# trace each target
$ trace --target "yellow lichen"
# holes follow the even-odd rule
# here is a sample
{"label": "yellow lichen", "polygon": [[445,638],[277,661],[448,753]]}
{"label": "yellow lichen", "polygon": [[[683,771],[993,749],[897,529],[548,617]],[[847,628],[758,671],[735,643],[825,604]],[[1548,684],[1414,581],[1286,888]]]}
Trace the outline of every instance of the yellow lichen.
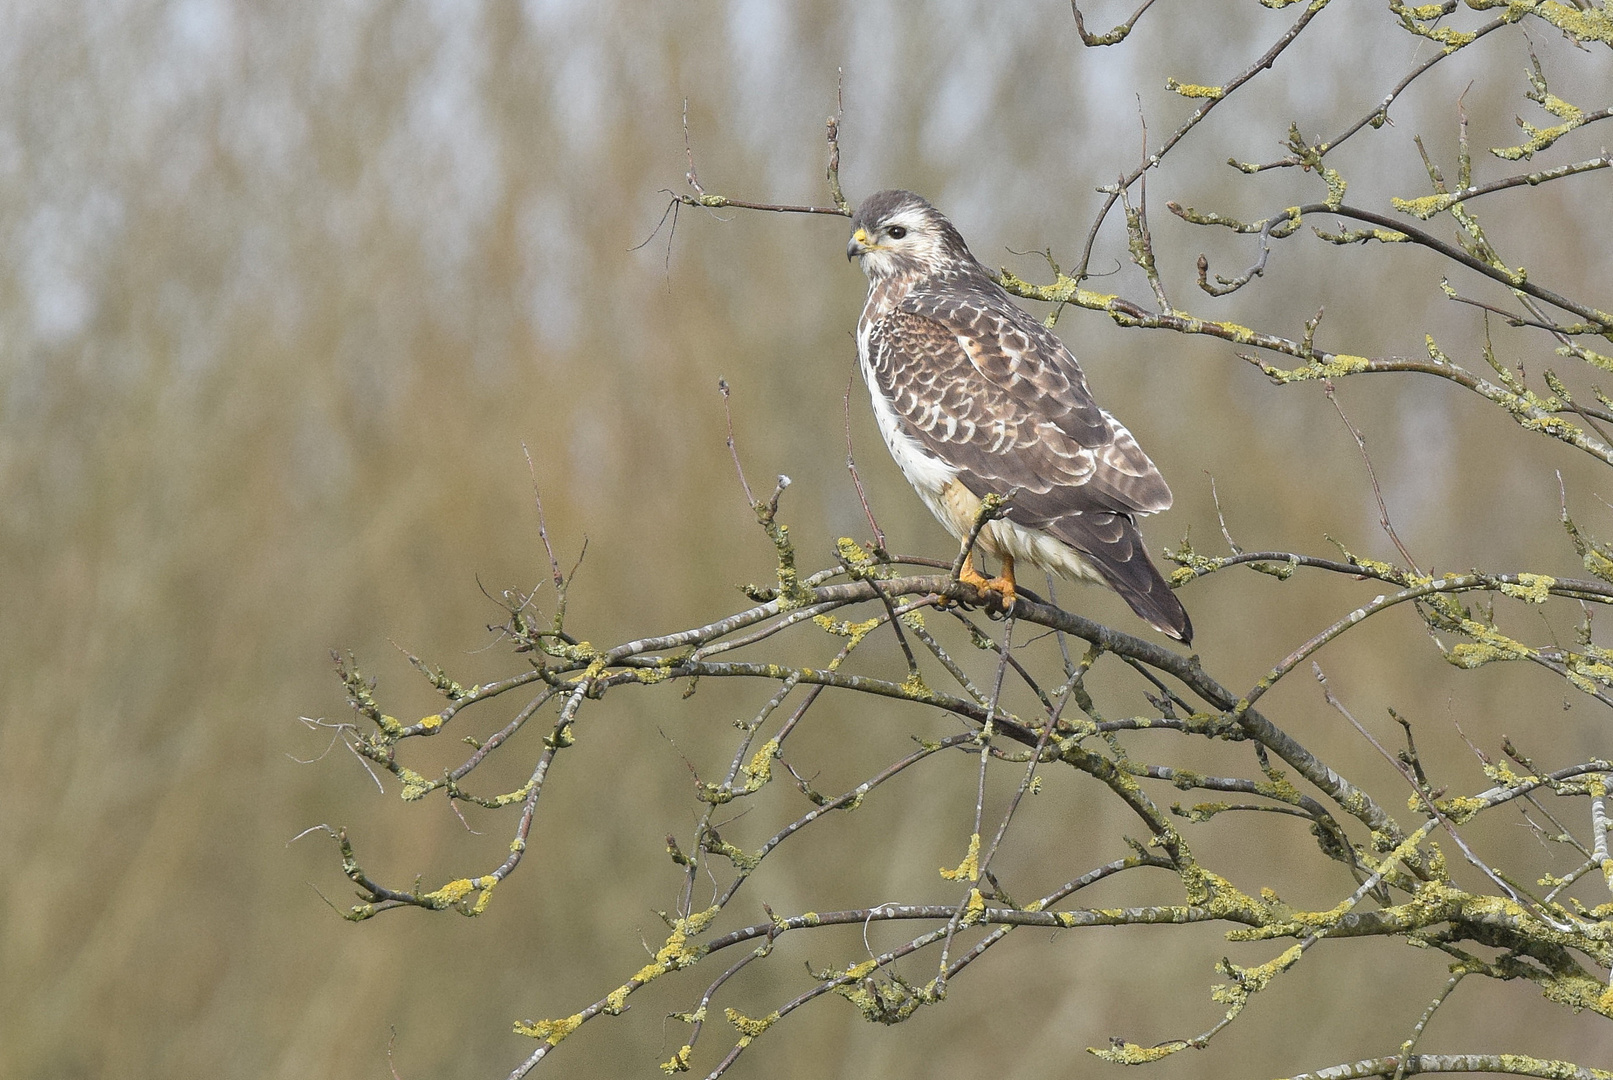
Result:
{"label": "yellow lichen", "polygon": [[1446,209],[1456,201],[1456,197],[1448,193],[1438,193],[1410,199],[1391,198],[1391,204],[1397,210],[1425,220]]}
{"label": "yellow lichen", "polygon": [[[1463,824],[1485,808],[1486,804],[1483,800],[1471,797],[1456,797],[1439,801],[1435,805],[1454,824]],[[1417,809],[1422,805],[1419,798]]]}
{"label": "yellow lichen", "polygon": [[905,697],[915,701],[927,702],[934,699],[934,692],[928,687],[921,674],[915,669],[900,685],[900,689]]}
{"label": "yellow lichen", "polygon": [[1265,964],[1249,967],[1243,967],[1224,960],[1220,967],[1234,982],[1212,986],[1211,995],[1214,1000],[1231,1006],[1228,1014],[1229,1018],[1241,1010],[1251,995],[1264,989],[1271,980],[1297,963],[1304,951],[1302,944],[1295,944]]}
{"label": "yellow lichen", "polygon": [[551,1046],[556,1045],[579,1027],[583,1022],[584,1018],[580,1012],[562,1020],[516,1021],[513,1026],[514,1033],[532,1038],[546,1040]]}
{"label": "yellow lichen", "polygon": [[986,904],[982,892],[977,888],[972,888],[965,908],[964,917],[960,925],[965,926],[973,925],[982,921],[986,910]]}
{"label": "yellow lichen", "polygon": [[701,933],[717,915],[719,908],[714,906],[673,922],[673,928],[662,948],[657,951],[653,960],[639,969],[628,981],[606,995],[603,1011],[615,1015],[625,1010],[627,997],[634,991],[669,971],[680,970],[694,964],[705,955],[705,948],[690,946],[689,937]]}
{"label": "yellow lichen", "polygon": [[1217,100],[1224,96],[1224,87],[1182,83],[1173,78],[1167,77],[1166,89],[1188,98]]}
{"label": "yellow lichen", "polygon": [[724,1013],[728,1021],[740,1031],[746,1037],[752,1039],[762,1034],[776,1022],[780,1019],[780,1014],[776,1010],[765,1017],[754,1019],[746,1016],[731,1008],[727,1008]]}
{"label": "yellow lichen", "polygon": [[1527,650],[1509,649],[1489,643],[1460,643],[1452,647],[1447,654],[1448,661],[1459,668],[1470,670],[1498,660],[1515,660],[1527,655]]}
{"label": "yellow lichen", "polygon": [[1340,378],[1356,373],[1370,370],[1371,362],[1367,357],[1348,354],[1334,354],[1329,361],[1313,360],[1305,367],[1287,370],[1268,364],[1261,364],[1263,373],[1270,379],[1280,384],[1330,378]]}
{"label": "yellow lichen", "polygon": [[849,639],[842,655],[829,663],[828,670],[833,671],[838,669],[844,655],[861,643],[864,638],[881,624],[882,617],[876,616],[859,623],[853,623],[835,620],[826,615],[818,615],[812,620],[829,633]]}
{"label": "yellow lichen", "polygon": [[457,903],[477,888],[479,879],[457,879],[446,884],[436,891],[424,895],[422,899],[431,903],[434,908],[443,909]]}
{"label": "yellow lichen", "polygon": [[835,545],[837,553],[852,571],[854,576],[864,578],[885,576],[889,571],[854,540],[847,537],[839,537]]}
{"label": "yellow lichen", "polygon": [[1592,8],[1583,10],[1552,0],[1546,0],[1534,11],[1537,15],[1581,41],[1599,41],[1613,46],[1613,15],[1605,9]]}
{"label": "yellow lichen", "polygon": [[480,894],[474,903],[465,913],[471,916],[477,916],[484,913],[490,901],[493,890],[500,880],[495,877],[485,877],[477,880],[482,882]]}
{"label": "yellow lichen", "polygon": [[1530,573],[1519,573],[1517,584],[1503,583],[1499,586],[1501,592],[1508,596],[1536,604],[1544,603],[1550,596],[1550,591],[1557,583],[1556,579],[1550,576]]}
{"label": "yellow lichen", "polygon": [[979,876],[979,854],[981,839],[980,834],[976,833],[971,836],[966,857],[955,869],[940,868],[941,877],[951,880],[960,880],[977,881]]}
{"label": "yellow lichen", "polygon": [[1087,1052],[1108,1062],[1116,1064],[1132,1065],[1145,1064],[1157,1061],[1188,1047],[1189,1043],[1183,1040],[1174,1040],[1154,1047],[1146,1047],[1130,1042],[1119,1042],[1108,1049],[1087,1048]]}
{"label": "yellow lichen", "polygon": [[855,981],[863,979],[877,970],[879,965],[877,959],[871,959],[847,968],[843,974],[844,979]]}
{"label": "yellow lichen", "polygon": [[748,779],[744,787],[745,793],[752,793],[758,790],[771,780],[771,763],[780,753],[780,744],[778,739],[774,738],[765,743],[755,754],[748,765],[741,770],[747,775]]}

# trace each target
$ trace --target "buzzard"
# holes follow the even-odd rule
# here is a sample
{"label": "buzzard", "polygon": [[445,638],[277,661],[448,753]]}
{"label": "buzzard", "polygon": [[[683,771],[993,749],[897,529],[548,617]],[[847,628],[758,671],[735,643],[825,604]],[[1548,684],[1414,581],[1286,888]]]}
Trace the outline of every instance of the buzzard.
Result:
{"label": "buzzard", "polygon": [[858,260],[871,286],[857,328],[858,355],[881,433],[899,467],[938,520],[961,541],[971,535],[987,494],[1010,496],[1000,516],[981,529],[976,547],[1001,561],[1000,577],[989,580],[974,569],[972,550],[962,565],[961,580],[1000,595],[1006,611],[1015,605],[1014,563],[1021,560],[1069,579],[1105,583],[1157,630],[1190,644],[1190,618],[1147,555],[1135,518],[1170,507],[1172,496],[1158,470],[1125,427],[1093,400],[1077,360],[1059,338],[1016,303],[973,256],[954,225],[925,199],[905,190],[887,190],[867,198],[854,215],[847,257]]}

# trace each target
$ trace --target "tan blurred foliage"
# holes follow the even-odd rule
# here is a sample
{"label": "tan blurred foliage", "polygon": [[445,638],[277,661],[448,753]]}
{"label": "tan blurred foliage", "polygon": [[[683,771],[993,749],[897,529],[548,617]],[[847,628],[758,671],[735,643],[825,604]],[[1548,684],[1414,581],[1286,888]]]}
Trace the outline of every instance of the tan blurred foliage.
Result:
{"label": "tan blurred foliage", "polygon": [[[452,876],[508,842],[499,826],[384,799],[349,756],[330,753],[295,718],[346,713],[326,652],[352,648],[396,701],[436,707],[391,640],[471,683],[512,669],[480,627],[502,615],[477,589],[529,588],[546,575],[521,443],[529,444],[561,560],[590,545],[572,599],[575,625],[600,641],[711,617],[739,603],[730,583],[768,578],[772,555],[741,500],[724,447],[718,376],[733,385],[738,440],[753,475],[791,474],[786,516],[813,564],[866,524],[843,467],[842,407],[863,280],[844,260],[842,221],[689,211],[643,246],[684,171],[682,109],[709,187],[758,199],[822,201],[822,129],[845,68],[844,177],[851,198],[894,184],[923,191],[957,221],[982,259],[1036,277],[1040,247],[1071,263],[1100,197],[1139,154],[1138,110],[1166,130],[1191,106],[1162,90],[1164,75],[1208,83],[1249,61],[1289,15],[1221,0],[1217,39],[1165,12],[1118,50],[1084,50],[1061,6],[843,1],[234,4],[221,0],[9,4],[0,15],[0,807],[0,1074],[7,1076],[384,1076],[390,1027],[402,1077],[500,1075],[527,1050],[510,1020],[571,1012],[639,966],[677,883],[662,838],[690,822],[689,768],[725,751],[730,721],[753,707],[718,687],[648,713],[610,702],[545,809],[542,847],[478,921],[406,912],[351,927],[309,885],[345,907],[348,891],[324,840],[289,840],[316,823],[346,824],[390,878]],[[1147,525],[1152,545],[1217,536],[1210,475],[1235,535],[1250,546],[1390,555],[1354,443],[1316,387],[1273,388],[1218,341],[1122,333],[1099,316],[1074,312],[1060,324],[1106,405],[1125,418],[1173,483],[1177,507]],[[1026,938],[899,1029],[868,1026],[837,998],[778,1030],[745,1076],[1082,1076],[1108,1069],[1081,1053],[1115,1034],[1172,1036],[1218,1013],[1201,991],[1226,943],[1206,927],[1192,952],[1139,931]],[[1367,436],[1401,537],[1440,569],[1576,570],[1556,521],[1558,469],[1584,522],[1607,528],[1593,464],[1432,380],[1343,383],[1339,397]],[[1321,130],[1370,109],[1419,49],[1410,39],[1375,48],[1366,16],[1343,5],[1268,77],[1260,109],[1210,122],[1179,155],[1187,191],[1150,190],[1251,215],[1283,205],[1292,174],[1237,180],[1224,159],[1271,159],[1290,120]],[[1609,741],[1560,746],[1548,723],[1564,690],[1543,673],[1482,671],[1456,679],[1411,617],[1329,652],[1329,673],[1360,716],[1395,708],[1425,725],[1453,773],[1479,775],[1448,721],[1483,745],[1507,732],[1576,761]],[[1385,1029],[1437,990],[1444,965],[1429,956],[1421,980],[1388,943],[1301,970],[1209,1059],[1158,1065],[1160,1078],[1254,1076],[1380,1050]],[[1414,252],[1283,250],[1237,317],[1293,333],[1324,299],[1326,340],[1362,354],[1416,354],[1425,332],[1472,356],[1483,324],[1440,296],[1435,262]],[[1427,190],[1410,138],[1450,159],[1458,95],[1478,73],[1505,71],[1466,99],[1476,145],[1513,142],[1528,55],[1514,35],[1454,60],[1404,101],[1351,173],[1352,201]],[[1218,577],[1187,591],[1207,667],[1249,679],[1360,598],[1346,583]],[[821,864],[811,847],[755,893],[779,907],[860,901],[955,858],[971,806],[928,787],[907,793],[898,836],[868,821],[865,865]],[[1508,196],[1528,219],[1490,219],[1510,258],[1603,291],[1613,265],[1604,174]],[[1496,1044],[1606,1064],[1613,1042],[1559,1029],[1560,1009],[1491,986],[1440,1018]],[[683,1039],[651,1018],[691,1003],[657,986],[631,1017],[566,1045],[565,1075],[640,1075]],[[862,471],[895,548],[947,557],[952,547],[883,456],[859,385],[850,412]],[[1191,285],[1194,254],[1241,269],[1250,248],[1154,214],[1174,293],[1218,313]],[[1310,720],[1316,748],[1381,769],[1297,683],[1272,695]],[[812,735],[829,763],[838,739],[897,754],[910,733],[854,712]],[[1561,63],[1553,90],[1591,105],[1613,80],[1606,54]],[[1081,843],[1080,805],[1041,806],[1048,844]],[[1115,598],[1088,592],[1074,602],[1104,621],[1130,618]],[[1491,324],[1503,356],[1536,366],[1516,332]],[[1571,219],[1572,194],[1598,185],[1603,215]],[[759,1001],[786,993],[783,966],[749,986]],[[1115,228],[1100,243],[1100,274],[1126,260]],[[1141,288],[1128,262],[1112,287]],[[1537,39],[1548,65],[1568,47]]]}

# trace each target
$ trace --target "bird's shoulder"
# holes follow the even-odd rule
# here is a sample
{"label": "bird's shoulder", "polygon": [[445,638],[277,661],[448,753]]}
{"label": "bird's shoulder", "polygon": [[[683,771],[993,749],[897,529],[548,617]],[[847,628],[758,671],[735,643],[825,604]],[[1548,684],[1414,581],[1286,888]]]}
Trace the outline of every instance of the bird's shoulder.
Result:
{"label": "bird's shoulder", "polygon": [[983,268],[978,266],[935,274],[917,283],[893,306],[893,314],[906,314],[926,319],[955,334],[1025,354],[1027,358],[1079,375],[1080,367],[1072,353],[1052,331],[1014,300]]}
{"label": "bird's shoulder", "polygon": [[1099,446],[1110,441],[1112,421],[1094,401],[1077,360],[1060,339],[1016,303],[981,269],[973,272],[941,273],[916,283],[899,297],[893,297],[871,320],[869,342],[874,369],[893,382],[920,376],[938,387],[948,386],[990,405],[990,412],[1015,426],[1049,424],[1084,446]]}

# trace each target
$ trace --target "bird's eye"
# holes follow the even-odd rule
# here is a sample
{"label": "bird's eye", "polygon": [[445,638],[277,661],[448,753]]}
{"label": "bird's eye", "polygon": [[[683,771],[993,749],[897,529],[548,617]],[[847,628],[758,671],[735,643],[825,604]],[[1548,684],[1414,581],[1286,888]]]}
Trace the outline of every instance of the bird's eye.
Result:
{"label": "bird's eye", "polygon": [[887,234],[890,238],[898,240],[906,236],[908,231],[906,228],[900,225],[893,225],[888,228]]}

